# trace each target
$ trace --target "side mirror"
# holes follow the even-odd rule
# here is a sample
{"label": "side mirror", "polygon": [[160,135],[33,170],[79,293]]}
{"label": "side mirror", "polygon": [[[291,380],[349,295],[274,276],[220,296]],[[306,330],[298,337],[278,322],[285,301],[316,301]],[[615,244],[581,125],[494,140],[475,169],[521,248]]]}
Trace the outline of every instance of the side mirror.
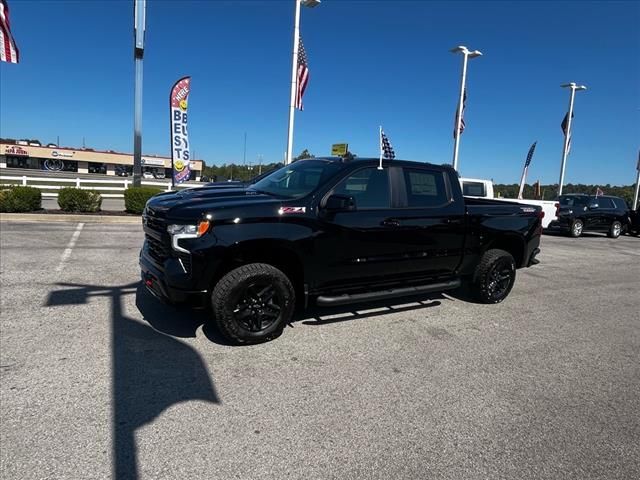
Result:
{"label": "side mirror", "polygon": [[331,194],[327,199],[325,203],[324,208],[328,211],[334,212],[347,211],[354,211],[356,207],[355,199],[351,195]]}
{"label": "side mirror", "polygon": [[596,203],[592,204],[590,204],[588,208],[591,210],[594,209],[596,209],[600,206]]}

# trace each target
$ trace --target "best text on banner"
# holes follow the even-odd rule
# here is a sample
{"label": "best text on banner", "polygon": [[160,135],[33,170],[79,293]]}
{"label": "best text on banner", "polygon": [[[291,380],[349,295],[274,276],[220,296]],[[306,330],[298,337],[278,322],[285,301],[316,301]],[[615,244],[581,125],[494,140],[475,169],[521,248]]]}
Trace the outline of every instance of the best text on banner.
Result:
{"label": "best text on banner", "polygon": [[177,184],[185,181],[190,178],[190,147],[188,139],[187,119],[188,97],[190,90],[191,77],[184,77],[177,81],[172,88],[170,98],[170,114],[172,171],[174,183]]}

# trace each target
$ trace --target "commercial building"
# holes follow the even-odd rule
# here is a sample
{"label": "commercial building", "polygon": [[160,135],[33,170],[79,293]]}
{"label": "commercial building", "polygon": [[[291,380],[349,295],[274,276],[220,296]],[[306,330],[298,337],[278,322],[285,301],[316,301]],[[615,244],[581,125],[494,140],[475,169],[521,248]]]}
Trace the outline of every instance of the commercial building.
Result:
{"label": "commercial building", "polygon": [[[3,140],[0,144],[0,168],[18,168],[40,170],[71,172],[76,172],[80,174],[98,174],[126,176],[132,175],[133,167],[133,155],[111,151],[99,151],[87,148],[77,148],[59,147],[53,144],[46,146],[33,142],[18,141],[14,143],[5,143]],[[147,155],[142,155],[142,171],[152,172],[157,178],[170,178],[171,172],[171,158]],[[205,163],[201,160],[192,160],[190,164],[191,172],[191,180],[199,181]]]}

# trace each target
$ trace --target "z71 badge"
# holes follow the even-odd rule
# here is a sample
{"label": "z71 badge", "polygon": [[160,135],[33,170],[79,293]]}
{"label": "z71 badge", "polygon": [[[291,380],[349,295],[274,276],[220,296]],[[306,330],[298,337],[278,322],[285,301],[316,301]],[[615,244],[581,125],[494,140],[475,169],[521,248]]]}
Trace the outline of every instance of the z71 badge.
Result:
{"label": "z71 badge", "polygon": [[306,211],[306,207],[302,206],[304,207],[281,207],[278,212],[280,215],[287,214],[305,213]]}

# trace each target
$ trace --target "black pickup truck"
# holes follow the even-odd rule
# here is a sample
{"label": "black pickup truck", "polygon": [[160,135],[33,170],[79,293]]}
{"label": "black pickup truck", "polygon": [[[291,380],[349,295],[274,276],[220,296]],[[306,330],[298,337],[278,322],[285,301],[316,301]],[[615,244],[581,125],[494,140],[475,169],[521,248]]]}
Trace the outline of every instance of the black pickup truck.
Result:
{"label": "black pickup truck", "polygon": [[366,159],[315,158],[297,161],[271,173],[255,183],[241,188],[197,188],[159,194],[148,201],[143,216],[145,240],[140,256],[143,282],[153,294],[170,302],[211,307],[213,320],[223,335],[239,343],[259,342],[276,337],[291,319],[296,306],[306,307],[311,300],[321,307],[456,289],[466,279],[480,302],[497,303],[506,298],[515,283],[516,269],[537,264],[543,213],[539,207],[463,197],[457,173],[449,166],[393,160],[378,168],[378,160]]}

